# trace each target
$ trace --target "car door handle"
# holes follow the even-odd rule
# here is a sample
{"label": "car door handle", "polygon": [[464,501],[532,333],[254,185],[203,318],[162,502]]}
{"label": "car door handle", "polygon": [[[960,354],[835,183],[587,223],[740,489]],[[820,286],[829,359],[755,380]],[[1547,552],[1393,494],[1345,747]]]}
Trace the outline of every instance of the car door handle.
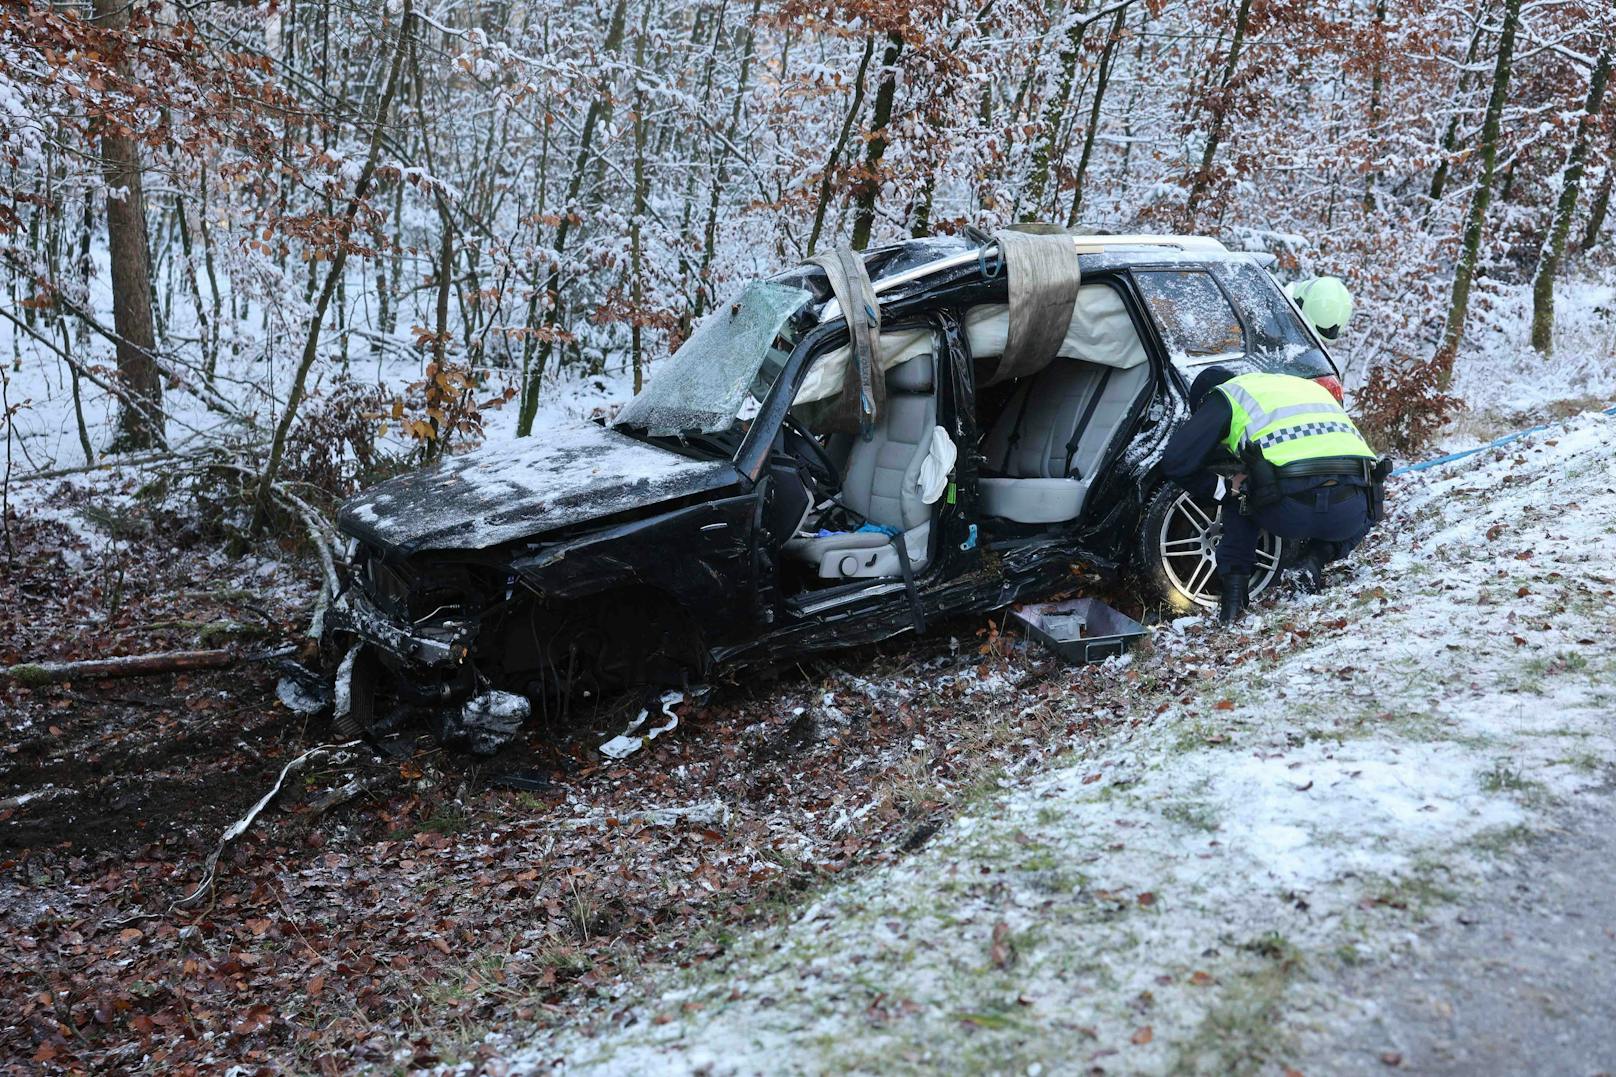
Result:
{"label": "car door handle", "polygon": [[727,522],[722,521],[700,526],[699,531],[704,532],[727,528],[729,526]]}

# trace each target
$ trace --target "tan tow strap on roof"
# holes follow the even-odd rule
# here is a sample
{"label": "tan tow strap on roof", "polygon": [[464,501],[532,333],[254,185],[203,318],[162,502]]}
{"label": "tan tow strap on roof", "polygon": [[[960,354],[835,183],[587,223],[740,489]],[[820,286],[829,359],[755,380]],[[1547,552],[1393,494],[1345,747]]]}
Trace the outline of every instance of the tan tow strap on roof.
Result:
{"label": "tan tow strap on roof", "polygon": [[880,335],[880,309],[861,255],[848,246],[808,259],[826,271],[832,290],[849,328],[852,355],[838,402],[831,406],[829,414],[818,418],[815,423],[820,431],[857,431],[868,440],[884,402],[885,380],[879,361]]}
{"label": "tan tow strap on roof", "polygon": [[1079,260],[1071,235],[1030,234],[1020,231],[1002,230],[994,234],[1008,277],[1009,301],[1007,340],[1002,358],[986,385],[1026,376],[1047,366],[1056,354],[1070,325],[1080,282]]}

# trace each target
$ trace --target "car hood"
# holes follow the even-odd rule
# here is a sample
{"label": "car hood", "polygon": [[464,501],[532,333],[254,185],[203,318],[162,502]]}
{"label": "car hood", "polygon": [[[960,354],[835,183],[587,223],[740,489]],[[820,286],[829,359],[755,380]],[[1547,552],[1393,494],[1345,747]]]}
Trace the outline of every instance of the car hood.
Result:
{"label": "car hood", "polygon": [[434,549],[482,549],[567,526],[732,484],[740,475],[730,462],[694,460],[591,423],[558,425],[515,442],[486,446],[382,483],[349,500],[339,512],[339,526],[346,533],[399,557]]}

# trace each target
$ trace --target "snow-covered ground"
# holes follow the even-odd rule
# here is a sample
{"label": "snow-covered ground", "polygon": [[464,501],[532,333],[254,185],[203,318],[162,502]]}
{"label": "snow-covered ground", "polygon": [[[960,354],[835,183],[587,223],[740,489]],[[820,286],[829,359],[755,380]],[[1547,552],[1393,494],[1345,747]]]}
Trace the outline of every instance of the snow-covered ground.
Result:
{"label": "snow-covered ground", "polygon": [[1616,400],[1616,274],[1609,268],[1595,275],[1561,280],[1556,285],[1554,347],[1551,358],[1545,359],[1530,347],[1532,300],[1529,285],[1482,281],[1467,332],[1465,350],[1455,368],[1452,390],[1466,405],[1440,439],[1442,448],[1453,449],[1516,429],[1563,411],[1568,402],[1609,404]]}
{"label": "snow-covered ground", "polygon": [[[721,960],[612,991],[591,1021],[496,1047],[515,1071],[563,1063],[569,1071],[750,1073],[851,1071],[1072,1072],[1094,1065],[1122,1072],[1279,1072],[1321,1038],[1364,1018],[1375,1002],[1337,990],[1349,970],[1362,982],[1410,947],[1422,915],[1481,890],[1570,805],[1608,804],[1616,758],[1616,644],[1609,633],[1616,582],[1616,418],[1590,412],[1521,444],[1397,481],[1393,518],[1332,590],[1315,598],[1273,602],[1230,640],[1201,623],[1157,632],[1154,653],[1116,671],[1148,682],[1162,665],[1202,665],[1201,690],[1171,697],[1111,735],[1077,742],[1056,768],[1003,783],[909,859],[829,889],[791,922],[738,940]],[[1609,885],[1609,865],[1589,885]]]}

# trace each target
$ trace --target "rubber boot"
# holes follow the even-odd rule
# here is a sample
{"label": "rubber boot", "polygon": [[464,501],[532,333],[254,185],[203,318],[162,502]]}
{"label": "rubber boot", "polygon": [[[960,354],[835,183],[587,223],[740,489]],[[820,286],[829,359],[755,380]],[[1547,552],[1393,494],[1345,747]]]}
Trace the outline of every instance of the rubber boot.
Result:
{"label": "rubber boot", "polygon": [[1326,588],[1325,561],[1321,553],[1311,547],[1293,566],[1297,581],[1302,590],[1309,594],[1318,594]]}
{"label": "rubber boot", "polygon": [[1219,622],[1225,626],[1233,624],[1243,613],[1249,601],[1249,576],[1241,575],[1237,577],[1224,577],[1219,612]]}

